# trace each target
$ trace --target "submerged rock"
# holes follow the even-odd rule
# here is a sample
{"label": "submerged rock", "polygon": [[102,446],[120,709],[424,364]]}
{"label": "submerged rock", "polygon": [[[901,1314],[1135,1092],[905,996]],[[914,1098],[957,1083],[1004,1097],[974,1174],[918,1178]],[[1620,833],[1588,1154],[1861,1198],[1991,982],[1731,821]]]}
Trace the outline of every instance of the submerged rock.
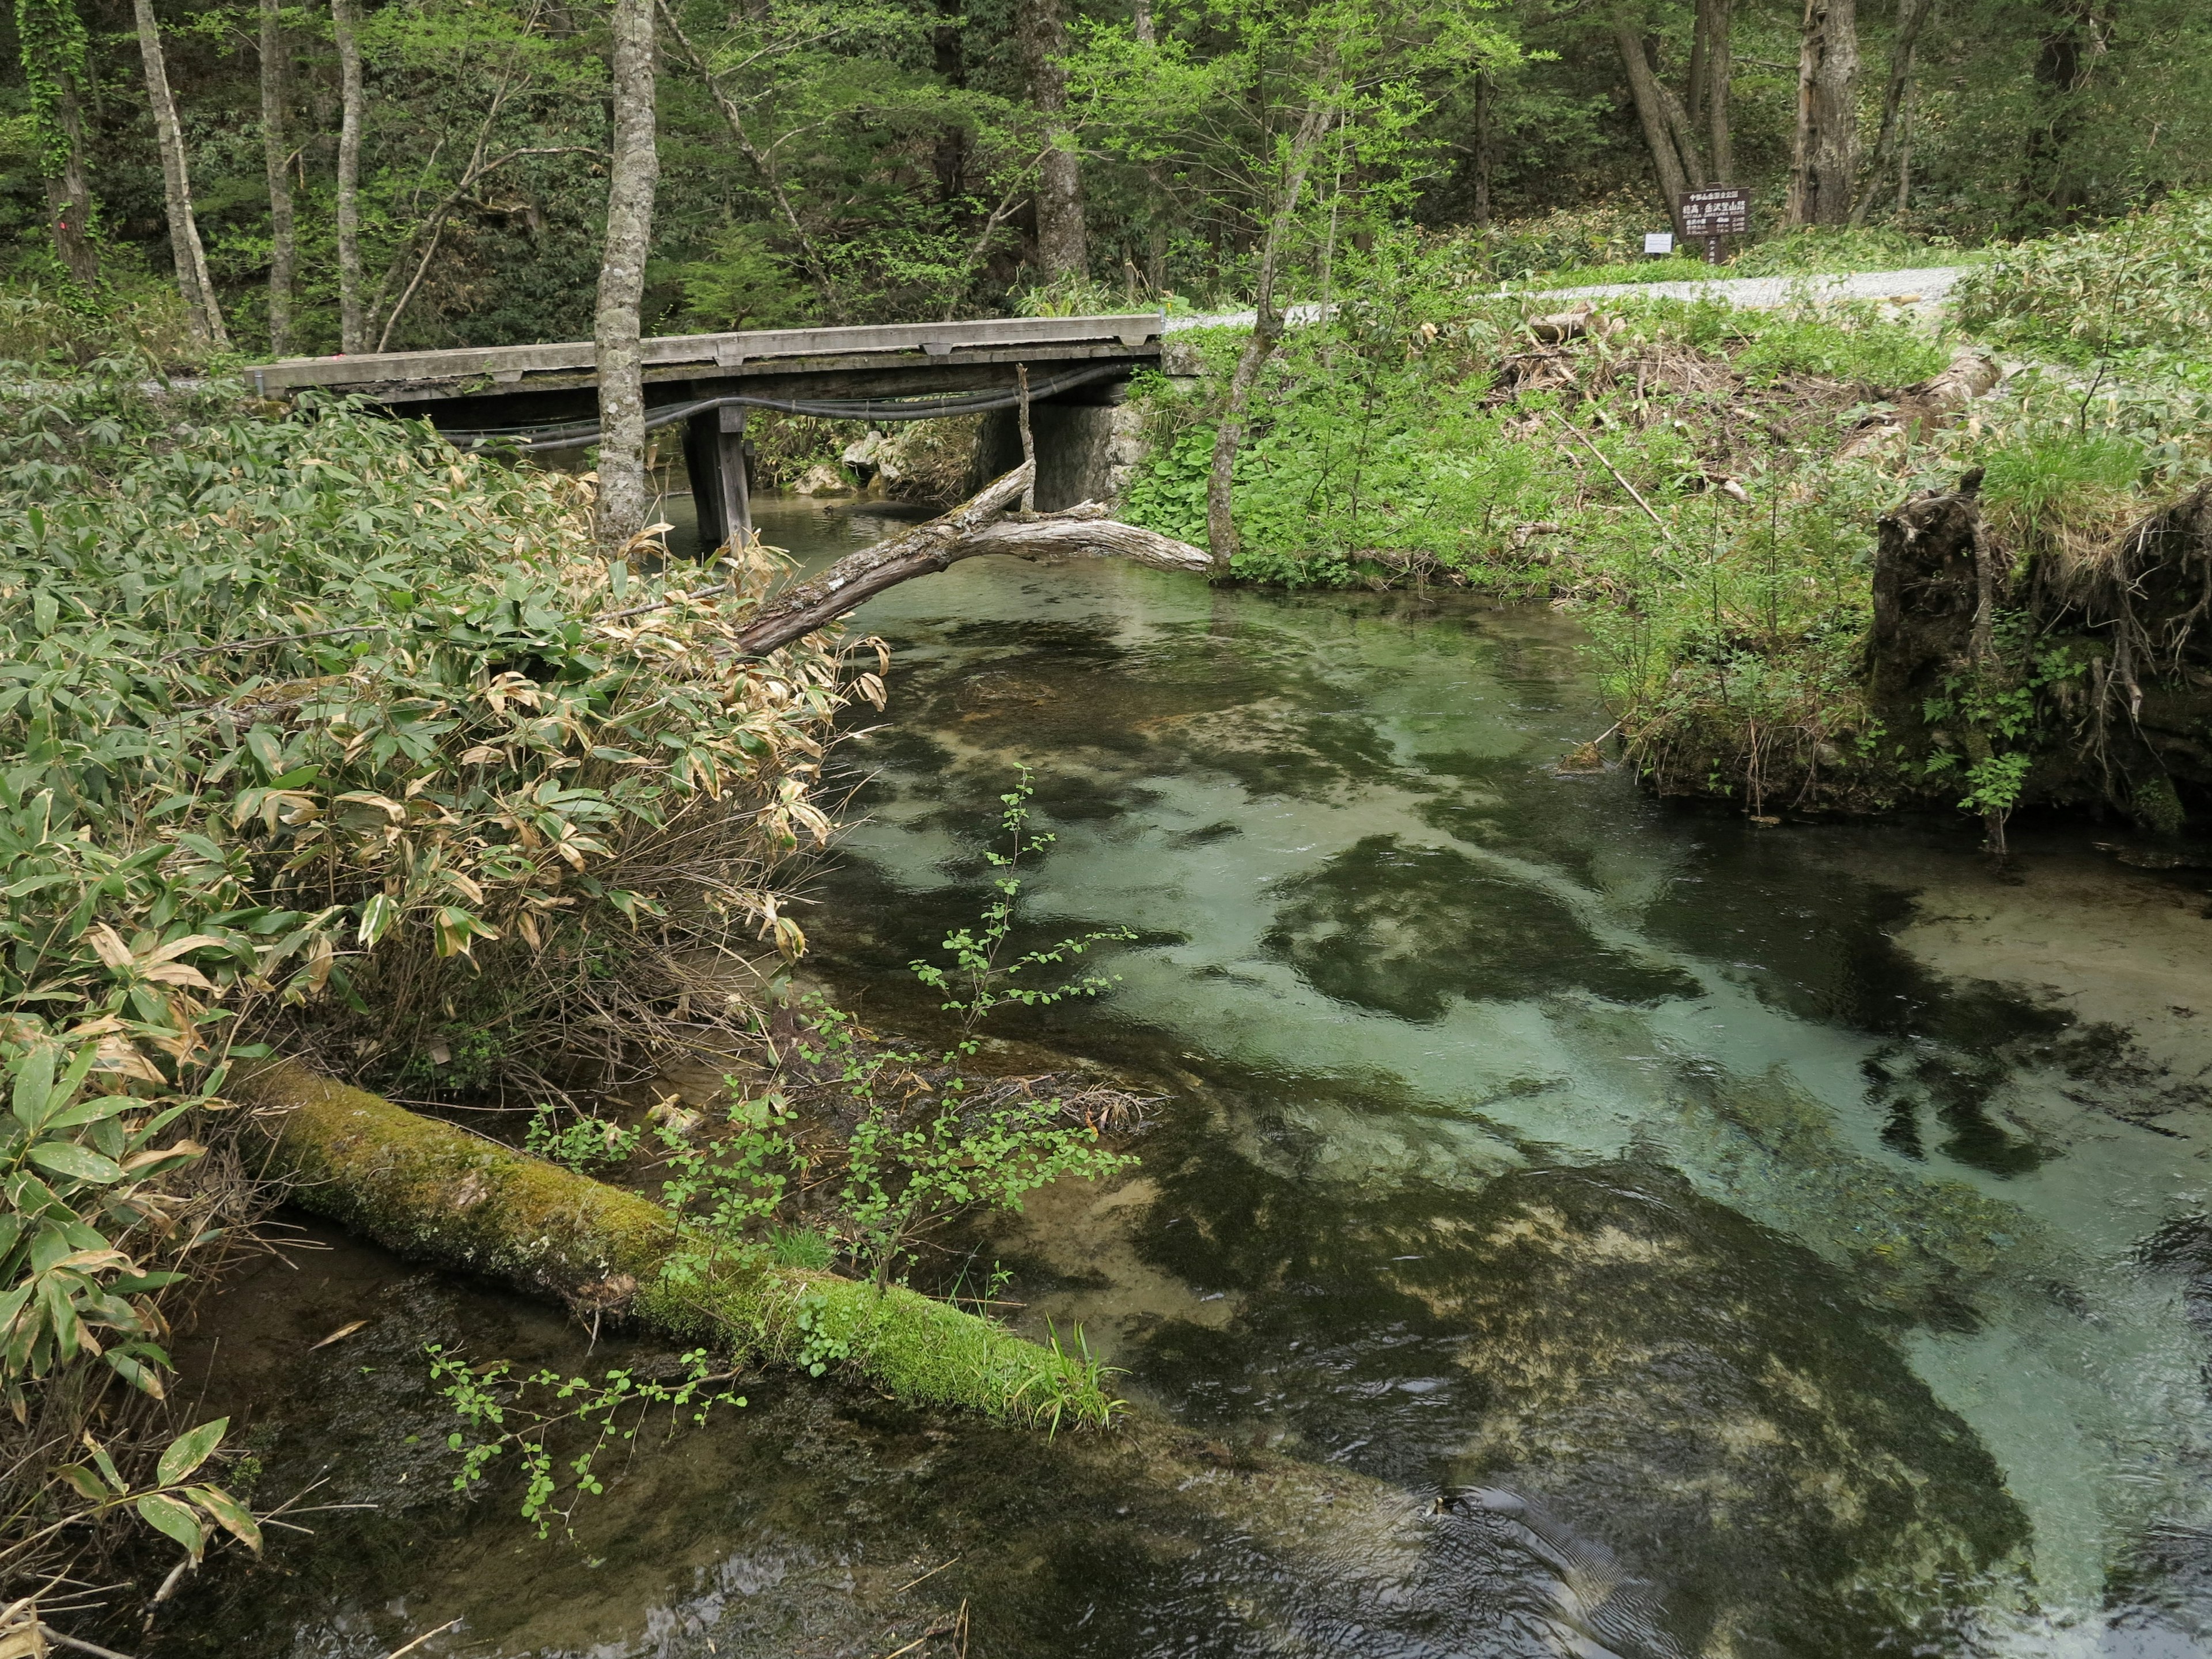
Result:
{"label": "submerged rock", "polygon": [[1452,1470],[1456,1481],[1535,1497],[1604,1540],[1635,1573],[1659,1586],[1674,1635],[1693,1651],[1735,1656],[1871,1653],[1927,1618],[1950,1622],[1986,1594],[2018,1583],[2030,1528],[1995,1463],[1961,1420],[1938,1403],[1832,1267],[1661,1172],[1618,1165],[1523,1171],[1495,1181],[1464,1216],[1462,1249],[1429,1295],[1433,1310],[1465,1329],[1462,1362],[1479,1394],[1480,1426]]}

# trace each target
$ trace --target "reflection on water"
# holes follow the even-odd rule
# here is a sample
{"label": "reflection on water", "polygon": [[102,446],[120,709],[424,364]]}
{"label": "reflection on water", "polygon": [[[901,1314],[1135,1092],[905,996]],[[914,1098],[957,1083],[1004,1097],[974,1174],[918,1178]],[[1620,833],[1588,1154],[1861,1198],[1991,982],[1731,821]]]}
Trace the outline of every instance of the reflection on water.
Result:
{"label": "reflection on water", "polygon": [[[1115,1192],[1050,1191],[994,1238],[1028,1322],[1078,1322],[1177,1426],[1059,1446],[811,1387],[766,1386],[741,1419],[641,1454],[570,1549],[436,1495],[439,1425],[406,1345],[470,1332],[485,1353],[575,1343],[540,1315],[343,1250],[347,1305],[254,1291],[270,1382],[317,1397],[264,1429],[273,1473],[323,1462],[387,1509],[199,1603],[231,1651],[369,1656],[458,1613],[475,1654],[889,1653],[967,1601],[979,1654],[2169,1654],[2212,1650],[2212,1425],[2206,1408],[2212,1231],[2203,1222],[2212,947],[2203,879],[2118,868],[2072,831],[2023,831],[2014,873],[1990,871],[1957,825],[1755,828],[1647,802],[1621,776],[1560,774],[1552,763],[1602,726],[1567,622],[1449,598],[1236,594],[1137,569],[975,561],[878,599],[860,617],[897,647],[890,719],[850,746],[869,816],[817,888],[818,969],[876,1023],[915,1030],[932,1016],[902,967],[978,904],[986,808],[1023,762],[1057,843],[1028,891],[1038,933],[1127,924],[1113,999],[1006,1027],[1127,1069],[1173,1091],[1137,1178]],[[880,532],[872,512],[763,503],[768,534],[816,558]],[[372,1303],[387,1312],[353,1358],[291,1358],[298,1342]]]}

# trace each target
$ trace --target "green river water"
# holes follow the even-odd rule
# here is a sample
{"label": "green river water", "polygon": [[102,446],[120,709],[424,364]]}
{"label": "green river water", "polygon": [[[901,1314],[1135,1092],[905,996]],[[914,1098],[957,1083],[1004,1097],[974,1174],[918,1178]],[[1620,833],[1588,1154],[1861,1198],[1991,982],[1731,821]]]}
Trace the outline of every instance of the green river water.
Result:
{"label": "green river water", "polygon": [[[281,1536],[264,1567],[216,1566],[165,1613],[145,1651],[373,1659],[452,1619],[422,1655],[514,1656],[951,1655],[963,1606],[972,1655],[1606,1656],[2176,1655],[2212,1652],[2212,877],[2123,864],[2087,827],[2018,827],[2011,868],[1992,869],[1961,823],[1760,827],[1644,799],[1623,775],[1564,775],[1555,763],[1606,725],[1571,622],[1455,596],[1234,593],[1118,564],[1042,569],[993,559],[892,591],[859,614],[896,646],[889,714],[840,752],[865,778],[841,852],[812,883],[813,969],[876,1025],[920,1031],[932,1016],[903,967],[978,907],[988,815],[1022,763],[1055,844],[1024,896],[1037,936],[1126,924],[1109,999],[1007,1024],[1004,1035],[1112,1067],[1165,1096],[1126,1185],[1047,1193],[982,1242],[1026,1330],[1083,1328],[1152,1426],[1109,1439],[1043,1437],[907,1411],[860,1389],[768,1377],[744,1411],[638,1449],[568,1540],[538,1541],[502,1488],[462,1504],[419,1352],[425,1340],[576,1367],[619,1362],[541,1310],[319,1233],[215,1298],[185,1355],[208,1402],[251,1425],[264,1503],[303,1488],[313,1536]],[[769,536],[816,558],[880,534],[880,510],[764,502]],[[368,1328],[325,1349],[307,1345],[354,1318]]]}

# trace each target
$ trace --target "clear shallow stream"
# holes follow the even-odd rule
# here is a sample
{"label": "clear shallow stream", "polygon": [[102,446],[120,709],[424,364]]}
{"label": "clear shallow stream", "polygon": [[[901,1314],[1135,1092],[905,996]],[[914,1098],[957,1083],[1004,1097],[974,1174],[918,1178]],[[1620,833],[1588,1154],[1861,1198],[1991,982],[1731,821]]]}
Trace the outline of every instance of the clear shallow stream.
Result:
{"label": "clear shallow stream", "polygon": [[[769,1380],[744,1413],[641,1449],[568,1543],[532,1537],[505,1492],[460,1506],[417,1351],[426,1340],[594,1368],[572,1332],[518,1300],[437,1280],[337,1239],[219,1297],[188,1356],[258,1437],[265,1503],[329,1470],[310,1502],[380,1504],[320,1516],[260,1571],[215,1571],[166,1622],[158,1650],[372,1659],[456,1616],[425,1655],[886,1655],[967,1607],[974,1655],[2017,1655],[2212,1654],[2211,1182],[2212,873],[2123,866],[2085,828],[2021,828],[2012,871],[1993,872],[1955,825],[1755,827],[1644,799],[1621,775],[1563,775],[1554,763],[1605,726],[1568,623],[1455,597],[1232,594],[1135,568],[976,561],[878,599],[859,617],[896,647],[889,715],[844,749],[866,817],[815,883],[814,969],[877,1025],[922,1031],[932,1017],[903,965],[975,912],[994,799],[1027,763],[1054,847],[1025,892],[1034,937],[1127,925],[1109,1000],[1006,1024],[1003,1036],[1086,1057],[1165,1093],[1136,1178],[1109,1192],[1054,1190],[987,1240],[1026,1328],[1082,1326],[1154,1425],[1111,1443],[1042,1438],[906,1412],[865,1393]],[[817,558],[882,533],[875,512],[763,502],[769,537]],[[367,1316],[362,1336],[309,1353],[314,1337]]]}

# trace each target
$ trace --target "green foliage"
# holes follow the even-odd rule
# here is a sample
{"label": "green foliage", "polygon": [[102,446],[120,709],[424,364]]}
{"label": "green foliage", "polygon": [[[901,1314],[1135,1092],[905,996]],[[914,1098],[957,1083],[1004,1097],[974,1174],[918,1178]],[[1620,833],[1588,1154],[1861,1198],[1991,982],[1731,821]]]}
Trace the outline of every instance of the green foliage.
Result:
{"label": "green foliage", "polygon": [[144,1267],[126,1248],[151,1243],[171,1216],[161,1193],[163,1179],[203,1155],[199,1144],[169,1132],[202,1102],[196,1097],[132,1093],[132,1088],[159,1083],[159,1074],[121,1035],[125,1023],[112,1016],[78,1027],[70,1043],[30,1035],[15,1021],[3,1048],[11,1111],[0,1125],[5,1162],[0,1181],[0,1398],[21,1421],[31,1386],[82,1357],[96,1358],[132,1386],[159,1398],[168,1359],[156,1341],[164,1328],[149,1297],[180,1275]]}
{"label": "green foliage", "polygon": [[562,1125],[562,1109],[547,1104],[536,1108],[526,1129],[525,1149],[579,1173],[628,1161],[641,1138],[639,1130],[623,1130],[617,1126],[588,1115],[578,1115]]}
{"label": "green foliage", "polygon": [[987,902],[976,927],[954,929],[939,947],[953,959],[951,968],[921,959],[910,963],[911,970],[926,987],[945,996],[941,1009],[957,1014],[963,1033],[962,1053],[974,1053],[974,1030],[994,1010],[1003,1006],[1044,1006],[1073,997],[1097,996],[1116,982],[1111,975],[1086,975],[1046,987],[1019,976],[1037,969],[1063,966],[1097,944],[1132,940],[1136,936],[1127,928],[1101,930],[1001,961],[1012,931],[1022,883],[1017,872],[1024,860],[1039,857],[1056,837],[1027,829],[1034,787],[1025,765],[1013,787],[1000,796],[1000,827],[1006,850],[987,845],[983,854],[995,873],[991,883],[998,896]]}
{"label": "green foliage", "polygon": [[[665,575],[641,577],[590,557],[583,501],[570,481],[458,457],[422,430],[327,406],[252,419],[218,401],[160,407],[107,374],[38,383],[0,448],[0,582],[16,593],[0,677],[2,933],[17,945],[0,969],[0,1001],[52,1018],[81,1006],[189,1060],[210,1024],[382,984],[382,1018],[404,1026],[386,963],[421,957],[419,1019],[453,994],[487,945],[579,963],[662,906],[619,878],[625,836],[666,833],[686,815],[746,794],[761,805],[756,860],[827,832],[806,797],[817,722],[839,703],[832,666],[801,655],[778,678],[730,661],[731,611]],[[799,936],[765,891],[740,879],[729,901],[792,950]]]}
{"label": "green foliage", "polygon": [[258,1554],[264,1534],[250,1510],[222,1487],[192,1479],[217,1451],[229,1423],[227,1418],[207,1422],[171,1441],[160,1454],[153,1485],[135,1489],[119,1471],[112,1456],[88,1431],[82,1437],[90,1459],[58,1469],[55,1478],[88,1506],[57,1526],[82,1524],[127,1506],[144,1522],[184,1547],[190,1562],[198,1565],[210,1542],[226,1532]]}
{"label": "green foliage", "polygon": [[[611,1368],[598,1382],[545,1369],[518,1376],[510,1360],[495,1360],[474,1366],[436,1345],[427,1346],[432,1379],[466,1429],[449,1433],[447,1446],[463,1455],[453,1488],[464,1493],[483,1479],[495,1461],[513,1452],[525,1485],[520,1510],[544,1540],[557,1520],[572,1539],[574,1510],[584,1498],[604,1493],[599,1461],[610,1449],[630,1444],[655,1414],[665,1409],[667,1434],[673,1435],[683,1418],[703,1425],[716,1407],[743,1408],[749,1402],[730,1387],[736,1373],[714,1368],[702,1349],[681,1355],[672,1377],[641,1376],[629,1368]],[[568,1449],[565,1457],[555,1449],[556,1438]]]}
{"label": "green foliage", "polygon": [[820,1378],[830,1366],[850,1358],[853,1346],[850,1333],[841,1328],[830,1315],[828,1299],[818,1292],[806,1292],[799,1298],[793,1320],[799,1339],[794,1362],[811,1376]]}
{"label": "green foliage", "polygon": [[768,1256],[776,1266],[817,1272],[830,1269],[836,1257],[837,1240],[812,1226],[771,1227],[767,1235]]}
{"label": "green foliage", "polygon": [[[157,1397],[167,1367],[155,1297],[216,1236],[187,1121],[220,1109],[226,1057],[272,1037],[295,1052],[336,1042],[356,1066],[425,1052],[519,1055],[518,1031],[588,1037],[562,1000],[583,993],[616,1012],[614,1041],[631,1042],[639,926],[708,951],[734,926],[795,952],[803,942],[767,884],[775,861],[829,827],[809,799],[823,720],[842,703],[836,660],[809,647],[741,666],[726,647],[744,612],[720,582],[696,599],[687,571],[642,575],[592,553],[585,494],[574,481],[458,456],[427,432],[335,404],[252,411],[222,385],[162,389],[145,356],[115,356],[64,376],[17,363],[0,459],[0,1043],[11,1095],[0,1226],[0,1395],[21,1421],[69,1366],[95,1363]],[[126,1509],[197,1553],[214,1529],[252,1525],[221,1490],[165,1470],[160,1489],[129,1493],[98,1460],[91,1472],[64,1475],[83,1516]],[[572,1162],[617,1154],[623,1137],[542,1118],[538,1146]],[[502,1010],[495,1028],[471,1026],[459,1004]],[[631,878],[626,848],[642,842],[655,875]],[[735,570],[742,596],[769,573]]]}
{"label": "green foliage", "polygon": [[59,111],[66,89],[85,86],[88,37],[73,0],[15,0],[15,16],[18,46],[38,144],[40,169],[46,178],[59,177],[69,157],[71,142]]}
{"label": "green foliage", "polygon": [[683,325],[703,332],[778,328],[801,325],[811,319],[814,299],[806,284],[772,248],[770,228],[761,223],[732,227],[718,235],[705,255],[677,266],[672,274],[683,290]]}
{"label": "green foliage", "polygon": [[761,1224],[775,1215],[795,1182],[803,1181],[811,1162],[784,1126],[790,1108],[780,1094],[748,1100],[734,1079],[727,1080],[733,1097],[726,1111],[726,1132],[695,1145],[692,1125],[665,1120],[654,1126],[665,1175],[662,1182],[662,1203],[678,1222],[688,1243],[671,1271],[678,1279],[702,1278],[727,1255],[751,1256],[758,1252],[753,1237]]}
{"label": "green foliage", "polygon": [[[1641,279],[1613,272],[1644,269],[1636,263],[1645,232],[1665,227],[1665,216],[1641,189],[1617,193],[1594,204],[1562,208],[1462,234],[1455,241],[1452,262],[1486,281],[1553,277],[1554,274],[1605,271],[1605,276],[1590,275],[1591,282]],[[1662,263],[1705,269],[1701,263],[1685,258]]]}
{"label": "green foliage", "polygon": [[1811,227],[1760,240],[1732,257],[1726,274],[1732,276],[1787,276],[1876,270],[1958,263],[1956,249],[1942,242],[1931,244],[1899,229],[1884,227],[1847,228]]}
{"label": "green foliage", "polygon": [[[1107,1366],[1091,1352],[1086,1339],[1079,1328],[1075,1332],[1073,1350],[1066,1346],[1053,1323],[1048,1319],[1048,1341],[1057,1365],[1047,1375],[1050,1380],[1049,1390],[1040,1391],[1033,1407],[1036,1419],[1047,1426],[1048,1434],[1055,1436],[1060,1426],[1103,1427],[1126,1402],[1106,1395],[1106,1378],[1117,1369]],[[1026,1393],[1034,1384],[1024,1384]]]}
{"label": "green foliage", "polygon": [[2201,355],[2203,340],[2212,333],[2212,194],[2180,195],[2109,226],[2051,236],[2003,249],[1962,281],[1956,294],[1961,325],[2013,347],[2080,362],[2112,352],[2160,351]]}
{"label": "green foliage", "polygon": [[156,283],[118,269],[111,259],[101,294],[91,297],[75,293],[65,282],[48,288],[36,282],[19,282],[0,290],[0,363],[21,363],[36,368],[87,367],[105,360],[117,360],[118,370],[149,369],[155,372],[196,370],[207,366],[207,350],[193,334],[191,318],[173,283]]}
{"label": "green foliage", "polygon": [[1870,306],[1786,309],[1745,327],[1748,340],[1732,357],[1736,370],[1756,381],[1771,384],[1795,374],[1853,383],[1871,391],[1899,389],[1937,374],[1949,362],[1950,351],[1910,323],[1883,316],[1877,307]]}

